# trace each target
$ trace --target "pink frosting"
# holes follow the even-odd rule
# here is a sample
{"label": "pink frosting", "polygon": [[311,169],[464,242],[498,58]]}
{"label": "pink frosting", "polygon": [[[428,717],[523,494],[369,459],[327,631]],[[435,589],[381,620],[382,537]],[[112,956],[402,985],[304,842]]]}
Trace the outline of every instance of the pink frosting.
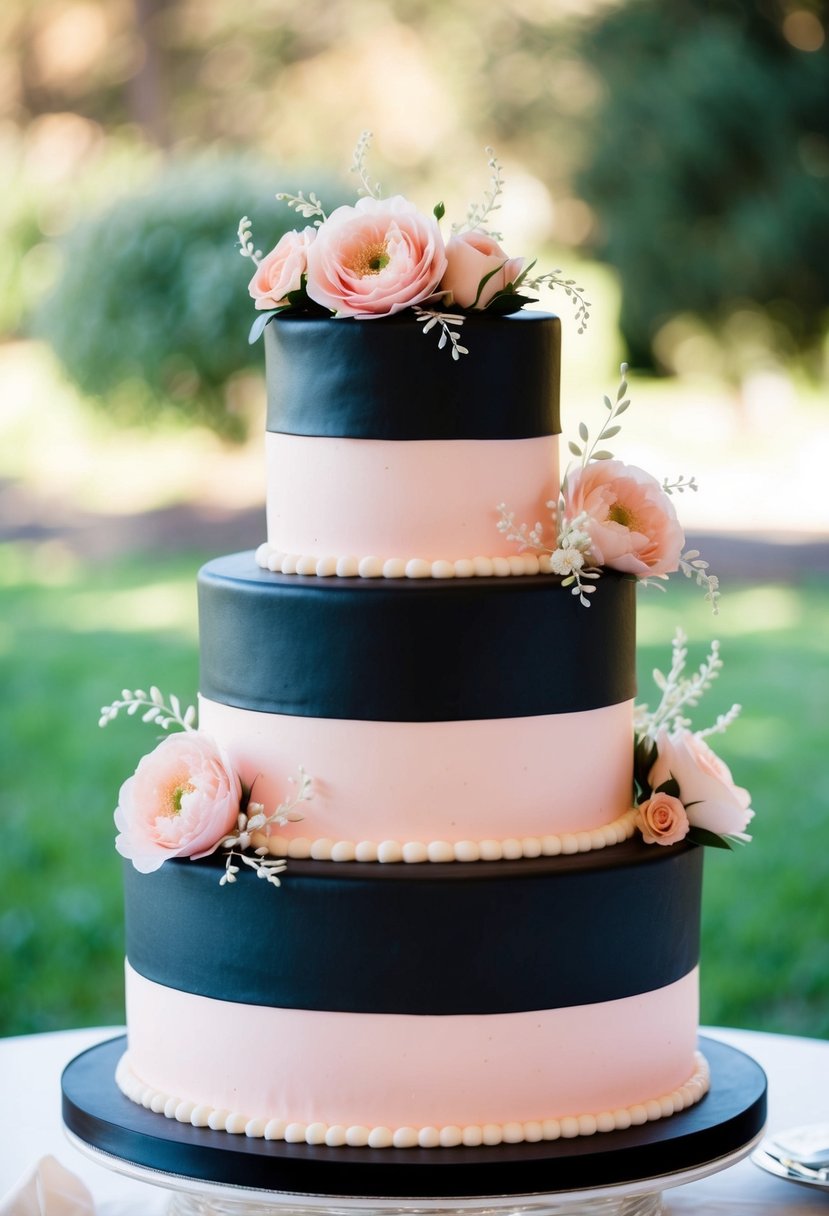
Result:
{"label": "pink frosting", "polygon": [[313,779],[314,797],[304,808],[304,820],[279,829],[279,835],[356,841],[417,840],[424,842],[494,839],[590,830],[612,822],[630,808],[632,795],[632,702],[571,714],[505,719],[426,723],[365,722],[275,715],[228,706],[201,697],[199,714],[202,728],[219,740],[247,785],[256,779],[253,796],[271,810],[285,794],[286,782],[301,764]]}
{"label": "pink frosting", "polygon": [[188,994],[145,980],[127,966],[127,1000],[130,1064],[144,1082],[175,1096],[253,1116],[371,1126],[438,1126],[537,1120],[608,1111],[659,1097],[682,1085],[693,1072],[698,1020],[698,978],[696,969],[677,982],[650,993],[594,1005],[507,1014],[436,1016],[336,1013],[247,1006]]}
{"label": "pink frosting", "polygon": [[268,434],[266,439],[268,541],[285,553],[325,556],[365,556],[456,560],[481,556],[514,556],[518,548],[497,531],[498,503],[508,502],[517,519],[535,522],[549,517],[545,504],[558,494],[558,441],[556,436],[508,441],[457,440],[393,442]]}

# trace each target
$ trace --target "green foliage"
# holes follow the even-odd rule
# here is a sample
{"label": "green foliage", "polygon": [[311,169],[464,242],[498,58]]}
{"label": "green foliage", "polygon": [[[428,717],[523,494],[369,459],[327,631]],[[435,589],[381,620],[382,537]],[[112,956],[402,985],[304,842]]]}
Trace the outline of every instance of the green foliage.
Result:
{"label": "green foliage", "polygon": [[[163,410],[202,421],[229,435],[238,434],[244,423],[228,405],[230,385],[247,368],[261,369],[262,350],[251,350],[246,339],[255,310],[246,290],[253,264],[239,256],[237,229],[243,211],[252,217],[255,242],[266,253],[284,232],[305,223],[273,199],[281,182],[272,171],[249,159],[207,159],[169,166],[144,191],[121,199],[101,214],[75,228],[65,242],[63,266],[54,291],[39,310],[35,328],[51,343],[66,372],[84,394],[99,402],[110,415],[132,424]],[[330,204],[340,202],[341,189]]]}
{"label": "green foliage", "polygon": [[705,654],[713,635],[720,639],[724,670],[706,697],[704,714],[691,713],[695,728],[740,699],[743,713],[716,742],[716,751],[730,767],[737,783],[750,790],[756,815],[748,828],[753,842],[733,853],[711,848],[705,850],[701,981],[703,1023],[823,1036],[829,1034],[829,913],[825,894],[829,883],[829,851],[822,847],[829,821],[829,771],[825,760],[826,680],[829,646],[824,614],[829,610],[829,584],[823,581],[797,588],[782,584],[739,587],[728,581],[716,621],[693,588],[675,579],[664,596],[641,588],[638,607],[638,660],[640,696],[647,701],[652,667],[664,661],[665,641],[680,620],[689,637],[689,664],[693,667]]}
{"label": "green foliage", "polygon": [[[103,733],[97,725],[98,711],[124,686],[156,675],[193,698],[197,679],[194,576],[198,559],[133,559],[119,567],[57,569],[8,544],[0,547],[0,582],[4,603],[4,626],[0,634],[0,726],[4,742],[0,783],[8,860],[0,896],[0,1035],[59,1029],[76,1025],[119,1024],[123,1019],[123,930],[121,862],[114,850],[113,811],[121,784],[133,771],[143,751],[154,744],[151,726],[143,738],[131,720],[114,723]],[[169,626],[163,630],[142,621],[149,597],[169,606]]]}
{"label": "green foliage", "polygon": [[18,165],[5,164],[4,168],[6,177],[6,188],[0,195],[0,335],[6,336],[18,332],[24,320],[26,311],[38,289],[40,279],[50,271],[48,265],[44,267],[44,248],[38,223],[36,192]]}
{"label": "green foliage", "polygon": [[661,325],[677,313],[691,313],[716,329],[728,313],[748,303],[760,306],[771,318],[773,334],[782,349],[806,348],[820,340],[829,298],[829,43],[811,51],[796,50],[783,35],[784,6],[697,0],[636,0],[609,10],[586,33],[582,50],[604,84],[603,99],[594,114],[579,189],[600,218],[597,251],[619,271],[623,292],[621,326],[632,360],[641,366],[651,361],[651,341]]}

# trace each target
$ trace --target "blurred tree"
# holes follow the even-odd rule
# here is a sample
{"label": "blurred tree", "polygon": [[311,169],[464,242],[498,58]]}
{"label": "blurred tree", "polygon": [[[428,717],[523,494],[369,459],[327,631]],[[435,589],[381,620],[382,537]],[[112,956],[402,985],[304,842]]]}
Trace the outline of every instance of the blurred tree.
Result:
{"label": "blurred tree", "polygon": [[761,305],[773,319],[772,331],[782,347],[809,348],[825,331],[829,298],[829,47],[824,26],[827,5],[756,0],[637,0],[608,12],[586,30],[582,50],[604,84],[603,96],[592,116],[586,162],[576,181],[598,217],[595,250],[619,270],[623,294],[621,328],[632,360],[641,366],[652,362],[652,340],[662,324],[678,313],[692,313],[714,328],[746,300]]}
{"label": "blurred tree", "polygon": [[[53,292],[40,303],[34,328],[49,341],[70,378],[112,416],[131,423],[157,412],[187,415],[231,436],[242,434],[246,420],[231,408],[232,385],[248,369],[262,370],[262,349],[248,346],[247,334],[255,316],[252,300],[245,309],[245,286],[252,273],[251,264],[240,257],[235,233],[243,212],[252,218],[254,239],[267,252],[285,231],[306,223],[285,205],[273,202],[273,194],[285,185],[271,168],[249,159],[218,157],[170,165],[143,192],[122,198],[98,216],[75,227],[64,242],[62,265]],[[304,187],[316,190],[330,208],[342,201],[343,193],[317,177]]]}

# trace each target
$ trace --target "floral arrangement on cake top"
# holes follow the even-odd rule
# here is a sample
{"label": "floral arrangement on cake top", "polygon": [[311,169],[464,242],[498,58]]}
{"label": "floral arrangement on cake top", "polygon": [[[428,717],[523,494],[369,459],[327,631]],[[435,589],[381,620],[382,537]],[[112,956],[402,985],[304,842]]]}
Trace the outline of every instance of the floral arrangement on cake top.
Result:
{"label": "floral arrangement on cake top", "polygon": [[339,206],[329,216],[315,193],[275,196],[312,223],[301,230],[288,231],[266,255],[256,249],[247,215],[238,224],[240,253],[254,262],[256,270],[248,288],[259,314],[250,331],[250,342],[256,341],[272,318],[284,312],[340,318],[376,319],[411,310],[427,333],[437,329],[440,349],[448,346],[455,361],[468,352],[458,333],[468,312],[513,313],[537,298],[530,294],[544,286],[562,289],[574,302],[580,333],[589,319],[590,305],[574,280],[563,278],[559,270],[533,276],[534,261],[511,257],[501,248],[502,235],[489,226],[503,190],[502,167],[491,148],[486,148],[492,181],[482,203],[470,205],[464,221],[452,225],[450,240],[444,241],[439,225],[445,214],[444,203],[435,204],[431,214],[425,214],[400,194],[383,199],[379,184],[370,180],[365,163],[372,135],[364,131],[356,147],[351,171],[359,178],[358,200],[354,206]]}
{"label": "floral arrangement on cake top", "polygon": [[621,365],[621,380],[614,400],[603,398],[608,417],[593,440],[585,423],[579,425],[580,444],[570,440],[569,451],[580,463],[565,472],[558,499],[549,502],[554,535],[548,542],[542,522],[518,524],[505,503],[499,504],[498,530],[524,550],[532,550],[541,555],[542,569],[563,576],[563,582],[586,608],[603,567],[634,575],[644,584],[659,586],[673,572],[679,571],[705,589],[705,598],[718,613],[719,581],[697,549],[684,550],[685,536],[671,499],[673,495],[699,489],[694,477],[659,481],[640,467],[622,463],[603,445],[622,430],[618,420],[629,407],[626,363]]}
{"label": "floral arrangement on cake top", "polygon": [[255,870],[259,876],[277,887],[286,865],[285,859],[270,857],[268,847],[261,842],[270,827],[303,819],[299,806],[313,797],[311,779],[300,766],[295,792],[269,814],[262,803],[255,802],[214,738],[197,730],[195,706],[182,711],[178,697],[172,696],[168,703],[155,685],[148,690],[122,690],[121,698],[102,708],[99,724],[103,728],[123,711],[168,731],[172,729],[184,732],[163,738],[156,748],[141,759],[135,773],[122,785],[114,818],[119,832],[115,843],[117,851],[141,873],[153,873],[168,859],[179,857],[199,859],[223,849],[226,863],[219,885],[236,882],[240,862]]}
{"label": "floral arrangement on cake top", "polygon": [[748,791],[736,785],[728,768],[705,741],[710,735],[723,732],[738,716],[742,707],[735,704],[709,727],[694,732],[684,710],[695,706],[722,669],[718,642],[713,640],[709,654],[694,675],[684,675],[687,658],[686,636],[678,629],[673,642],[671,667],[667,675],[655,669],[653,676],[662,698],[653,712],[645,704],[634,707],[634,775],[637,824],[646,844],[671,845],[686,837],[694,843],[726,848],[751,841],[745,830],[754,815]]}

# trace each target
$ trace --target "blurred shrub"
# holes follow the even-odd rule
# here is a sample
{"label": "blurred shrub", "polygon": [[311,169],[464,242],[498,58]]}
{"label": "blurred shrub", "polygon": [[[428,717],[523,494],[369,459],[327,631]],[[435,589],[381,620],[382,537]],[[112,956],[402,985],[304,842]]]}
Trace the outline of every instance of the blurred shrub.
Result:
{"label": "blurred shrub", "polygon": [[[52,346],[68,375],[84,394],[101,404],[110,415],[126,423],[140,422],[159,413],[182,415],[206,424],[227,435],[239,436],[245,423],[229,406],[231,382],[248,368],[262,369],[262,346],[248,346],[247,336],[255,314],[246,289],[253,265],[240,257],[236,233],[241,215],[251,216],[256,244],[266,253],[285,231],[307,223],[273,197],[278,190],[294,190],[293,174],[288,180],[250,160],[212,158],[190,163],[174,164],[159,174],[148,189],[121,199],[97,217],[77,226],[63,243],[63,263],[54,291],[40,308],[34,327]],[[314,189],[329,208],[341,201],[343,191],[303,177],[301,189]]]}
{"label": "blurred shrub", "polygon": [[41,275],[35,272],[40,269],[32,264],[42,238],[36,215],[36,202],[33,191],[18,167],[3,156],[3,170],[6,176],[6,188],[0,195],[0,334],[5,337],[17,333],[22,324]]}
{"label": "blurred shrub", "polygon": [[604,84],[603,98],[591,120],[587,167],[581,172],[578,187],[599,218],[596,252],[619,270],[623,294],[621,328],[632,359],[641,365],[651,361],[651,341],[661,325],[676,313],[694,314],[716,329],[733,309],[751,301],[764,307],[782,349],[808,348],[820,339],[829,306],[829,43],[816,15],[799,11],[793,27],[783,5],[711,0],[635,0],[611,11],[588,29],[581,50]]}

